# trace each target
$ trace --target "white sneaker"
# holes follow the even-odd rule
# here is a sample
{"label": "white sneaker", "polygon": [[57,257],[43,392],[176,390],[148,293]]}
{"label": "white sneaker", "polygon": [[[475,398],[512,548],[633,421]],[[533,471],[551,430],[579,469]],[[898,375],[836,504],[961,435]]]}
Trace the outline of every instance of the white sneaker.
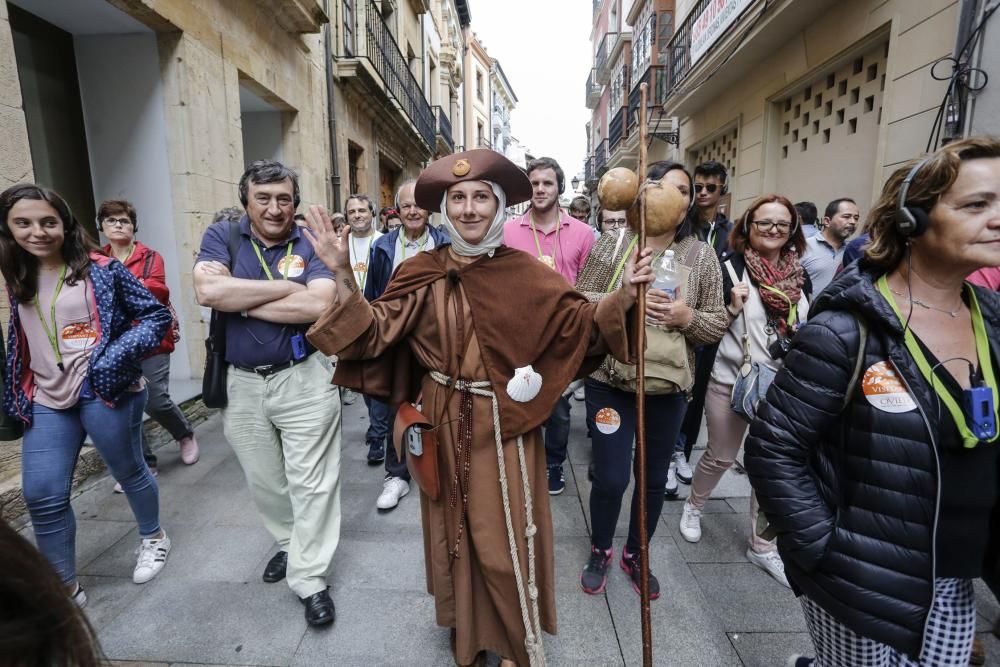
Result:
{"label": "white sneaker", "polygon": [[580,387],[575,390],[573,394],[573,398],[577,401],[585,401],[585,391],[584,387]]}
{"label": "white sneaker", "polygon": [[665,488],[665,495],[669,497],[676,497],[678,493],[678,483],[677,479],[676,466],[673,460],[669,465],[667,478]]}
{"label": "white sneaker", "polygon": [[700,541],[702,533],[700,522],[701,511],[693,507],[687,500],[684,504],[679,526],[680,531],[685,540],[691,543],[696,543]]}
{"label": "white sneaker", "polygon": [[342,398],[342,402],[346,405],[352,405],[356,402],[357,394],[351,390],[345,388],[343,392]]}
{"label": "white sneaker", "polygon": [[396,507],[400,499],[410,491],[410,487],[408,482],[399,477],[389,476],[384,481],[383,490],[377,500],[376,505],[378,509],[383,510],[391,509]]}
{"label": "white sneaker", "polygon": [[171,539],[164,534],[164,538],[156,539],[143,539],[136,551],[138,555],[137,563],[133,573],[133,581],[137,584],[143,584],[154,578],[163,568],[171,547]]}
{"label": "white sneaker", "polygon": [[674,452],[672,461],[676,464],[677,469],[676,473],[679,481],[685,484],[691,484],[693,473],[689,464],[685,457],[683,452]]}
{"label": "white sneaker", "polygon": [[71,597],[71,599],[76,605],[79,609],[83,609],[87,603],[87,597],[84,589],[78,582],[76,590]]}
{"label": "white sneaker", "polygon": [[781,584],[786,587],[790,588],[790,585],[786,577],[784,565],[777,551],[772,551],[764,553],[757,553],[748,548],[746,555],[748,560],[759,567]]}

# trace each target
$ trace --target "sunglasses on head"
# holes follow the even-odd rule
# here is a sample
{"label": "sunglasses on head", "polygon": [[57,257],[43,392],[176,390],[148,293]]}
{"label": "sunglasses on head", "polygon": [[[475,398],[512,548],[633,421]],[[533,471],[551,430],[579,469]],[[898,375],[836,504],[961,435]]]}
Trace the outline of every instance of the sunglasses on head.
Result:
{"label": "sunglasses on head", "polygon": [[700,193],[703,189],[709,193],[715,193],[718,188],[718,185],[713,183],[714,184],[695,184],[694,188],[696,193]]}

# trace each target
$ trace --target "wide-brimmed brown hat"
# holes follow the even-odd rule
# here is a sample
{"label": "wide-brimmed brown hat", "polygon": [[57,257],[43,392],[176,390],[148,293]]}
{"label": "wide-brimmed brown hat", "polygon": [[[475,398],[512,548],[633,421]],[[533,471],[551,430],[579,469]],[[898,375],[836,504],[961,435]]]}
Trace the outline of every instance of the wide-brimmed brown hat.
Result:
{"label": "wide-brimmed brown hat", "polygon": [[438,159],[421,172],[415,186],[415,200],[419,207],[431,212],[439,212],[444,193],[450,186],[463,181],[494,181],[505,191],[508,207],[531,199],[532,187],[524,171],[503,155],[490,149],[476,149],[451,155]]}

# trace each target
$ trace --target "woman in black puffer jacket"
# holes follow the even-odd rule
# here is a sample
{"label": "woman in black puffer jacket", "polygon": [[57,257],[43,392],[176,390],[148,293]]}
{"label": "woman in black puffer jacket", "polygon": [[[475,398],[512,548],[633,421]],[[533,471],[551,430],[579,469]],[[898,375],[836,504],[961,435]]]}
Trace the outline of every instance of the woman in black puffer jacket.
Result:
{"label": "woman in black puffer jacket", "polygon": [[[995,293],[963,284],[963,277],[980,267],[1000,265],[1000,138],[973,138],[953,144],[892,174],[867,221],[872,241],[860,263],[841,274],[810,308],[810,321],[800,331],[752,426],[746,445],[746,466],[759,502],[774,530],[789,581],[801,599],[817,659],[799,658],[795,664],[820,666],[967,665],[976,624],[972,579],[996,580],[1000,535],[1000,439],[996,438],[998,361],[1000,357],[1000,299]],[[985,384],[994,402],[992,434],[974,433],[962,409],[965,389]],[[905,233],[909,216],[917,221],[916,233]]]}

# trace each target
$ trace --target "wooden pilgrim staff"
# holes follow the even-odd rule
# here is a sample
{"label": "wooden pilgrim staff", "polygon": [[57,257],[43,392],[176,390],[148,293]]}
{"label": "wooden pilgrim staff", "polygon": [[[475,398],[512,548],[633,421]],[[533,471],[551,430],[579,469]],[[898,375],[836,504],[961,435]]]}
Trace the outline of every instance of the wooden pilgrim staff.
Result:
{"label": "wooden pilgrim staff", "polygon": [[[646,292],[649,285],[644,285],[638,290],[636,309],[636,348],[637,354],[636,377],[636,440],[635,475],[638,492],[641,622],[644,667],[652,667],[652,638],[649,581],[649,540],[646,522],[647,513],[646,480],[646,460],[647,448],[645,410],[645,340]],[[647,134],[646,111],[648,83],[640,83],[640,103],[638,111],[639,149],[638,177],[641,183],[645,178],[647,155]],[[640,188],[639,201],[638,247],[643,250],[646,246],[646,195]]]}

